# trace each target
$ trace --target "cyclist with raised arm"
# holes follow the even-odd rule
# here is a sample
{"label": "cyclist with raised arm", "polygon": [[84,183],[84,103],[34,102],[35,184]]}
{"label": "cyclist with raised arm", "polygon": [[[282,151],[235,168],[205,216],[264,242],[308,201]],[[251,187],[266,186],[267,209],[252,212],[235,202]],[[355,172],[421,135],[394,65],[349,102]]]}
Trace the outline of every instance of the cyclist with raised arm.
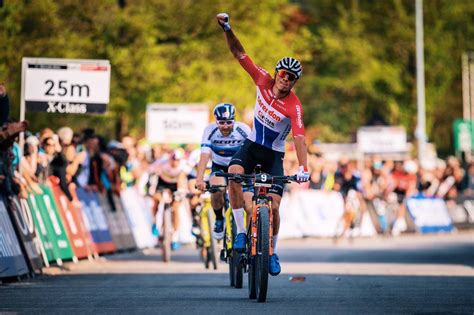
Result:
{"label": "cyclist with raised arm", "polygon": [[[209,159],[212,158],[212,172],[209,181],[211,185],[225,185],[225,178],[212,176],[217,172],[227,172],[229,164],[233,155],[238,151],[250,133],[251,129],[244,123],[235,121],[235,109],[234,105],[227,103],[221,103],[216,105],[213,112],[217,122],[208,125],[203,134],[201,146],[201,154],[197,169],[196,187],[203,191],[207,188],[204,181],[204,172]],[[215,239],[220,240],[224,237],[224,219],[223,215],[224,197],[224,190],[213,192],[211,196],[211,203],[215,213],[216,218],[213,236]]]}
{"label": "cyclist with raised arm", "polygon": [[[285,141],[288,135],[292,130],[299,165],[299,169],[296,175],[299,182],[305,182],[309,180],[309,173],[307,167],[307,151],[305,141],[305,133],[301,103],[292,89],[302,74],[302,67],[299,61],[291,57],[285,57],[278,61],[273,78],[266,70],[255,65],[230,27],[228,14],[221,13],[216,16],[218,23],[223,29],[228,46],[233,55],[252,78],[256,86],[256,101],[254,113],[254,123],[251,133],[240,149],[232,158],[229,169],[230,173],[247,174],[252,172],[257,164],[261,164],[263,172],[276,176],[283,175],[283,162],[285,151]],[[237,235],[234,241],[234,249],[244,251],[246,246],[246,234],[244,220],[244,204],[241,184],[231,181],[230,186],[230,199],[237,228]],[[278,235],[280,224],[279,206],[284,187],[283,182],[276,182],[269,193],[273,200],[272,204],[273,218],[273,243],[274,253],[270,258],[269,273],[274,276],[282,272],[276,252]]]}

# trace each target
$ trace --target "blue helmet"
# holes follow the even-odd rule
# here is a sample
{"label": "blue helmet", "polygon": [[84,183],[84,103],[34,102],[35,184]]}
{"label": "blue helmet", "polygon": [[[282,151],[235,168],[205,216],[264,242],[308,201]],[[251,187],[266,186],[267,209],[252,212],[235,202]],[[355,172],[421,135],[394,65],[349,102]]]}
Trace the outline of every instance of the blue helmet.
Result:
{"label": "blue helmet", "polygon": [[235,106],[229,103],[221,103],[216,105],[213,112],[216,119],[217,120],[234,120],[235,116]]}

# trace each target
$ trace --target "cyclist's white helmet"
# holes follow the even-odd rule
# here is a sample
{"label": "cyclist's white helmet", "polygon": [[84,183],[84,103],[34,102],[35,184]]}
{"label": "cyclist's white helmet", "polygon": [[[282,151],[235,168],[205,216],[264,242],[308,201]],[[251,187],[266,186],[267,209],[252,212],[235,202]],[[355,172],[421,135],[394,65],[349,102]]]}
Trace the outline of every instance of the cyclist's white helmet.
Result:
{"label": "cyclist's white helmet", "polygon": [[180,160],[184,158],[185,157],[185,153],[183,149],[179,148],[178,148],[174,150],[173,150],[170,156],[171,159],[174,160]]}
{"label": "cyclist's white helmet", "polygon": [[235,116],[235,108],[233,104],[227,103],[220,103],[215,106],[213,112],[216,119],[217,120],[234,120]]}
{"label": "cyclist's white helmet", "polygon": [[281,69],[286,70],[295,74],[298,80],[302,75],[302,68],[301,64],[297,59],[290,57],[285,57],[281,59],[277,63],[276,67],[276,71],[281,70]]}

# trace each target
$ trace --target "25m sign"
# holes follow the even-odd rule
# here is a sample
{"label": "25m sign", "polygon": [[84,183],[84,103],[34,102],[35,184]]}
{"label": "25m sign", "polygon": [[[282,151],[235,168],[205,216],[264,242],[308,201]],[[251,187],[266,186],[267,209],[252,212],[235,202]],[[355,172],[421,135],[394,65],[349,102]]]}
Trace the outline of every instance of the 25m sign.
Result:
{"label": "25m sign", "polygon": [[110,80],[111,67],[108,60],[80,60],[60,59],[38,58],[23,58],[23,90],[24,102],[27,111],[67,114],[76,114],[101,113],[105,112],[109,102]]}

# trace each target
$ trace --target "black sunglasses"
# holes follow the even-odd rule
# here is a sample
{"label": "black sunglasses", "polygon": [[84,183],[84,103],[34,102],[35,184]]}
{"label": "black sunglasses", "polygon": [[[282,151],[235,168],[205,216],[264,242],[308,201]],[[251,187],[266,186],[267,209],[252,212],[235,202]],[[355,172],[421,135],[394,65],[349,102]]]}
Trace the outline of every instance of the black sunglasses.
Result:
{"label": "black sunglasses", "polygon": [[217,121],[218,124],[222,126],[225,125],[231,125],[235,122],[232,120],[221,120]]}

